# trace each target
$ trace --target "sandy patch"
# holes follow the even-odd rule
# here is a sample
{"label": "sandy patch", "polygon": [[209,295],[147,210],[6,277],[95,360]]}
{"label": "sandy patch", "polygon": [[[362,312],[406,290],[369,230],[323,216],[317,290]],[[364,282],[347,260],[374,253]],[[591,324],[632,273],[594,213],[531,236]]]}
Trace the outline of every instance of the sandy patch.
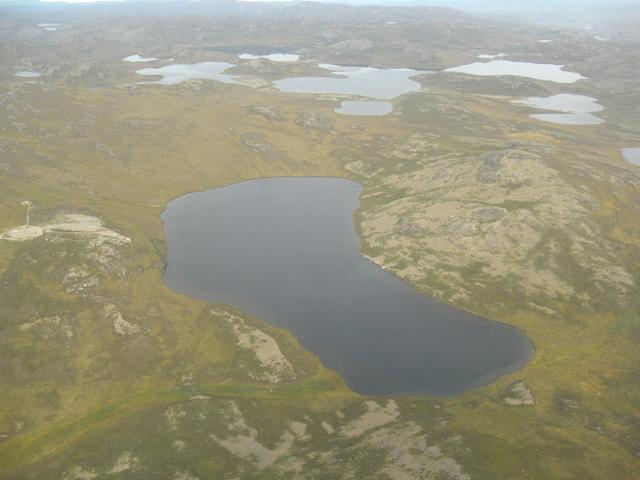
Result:
{"label": "sandy patch", "polygon": [[204,395],[197,395],[190,397],[190,400],[209,400],[211,397]]}
{"label": "sandy patch", "polygon": [[134,468],[139,461],[139,458],[135,456],[130,452],[125,452],[120,455],[109,472],[109,474],[117,474]]}
{"label": "sandy patch", "polygon": [[125,244],[131,242],[129,238],[118,233],[103,226],[102,220],[96,217],[80,214],[64,214],[57,217],[57,222],[43,226],[45,233],[67,233],[80,235],[97,240],[107,240],[117,244]]}
{"label": "sandy patch", "polygon": [[290,451],[294,443],[295,437],[290,431],[285,431],[282,435],[279,443],[272,449],[267,448],[257,440],[258,431],[247,425],[241,411],[233,401],[228,401],[225,407],[225,413],[228,420],[227,426],[234,434],[225,438],[219,438],[213,435],[209,436],[222,447],[235,456],[253,462],[258,468],[263,469],[272,465]]}
{"label": "sandy patch", "polygon": [[329,434],[333,434],[335,431],[334,427],[332,425],[325,421],[321,421],[321,426],[326,433]]}
{"label": "sandy patch", "polygon": [[295,435],[296,439],[301,440],[308,440],[312,437],[306,433],[307,424],[302,422],[294,421],[289,423],[289,428]]}
{"label": "sandy patch", "polygon": [[178,428],[180,419],[186,417],[186,411],[182,409],[177,406],[171,406],[167,408],[164,414],[165,418],[167,422],[169,432],[170,431],[176,431]]}
{"label": "sandy patch", "polygon": [[341,428],[342,434],[350,438],[357,437],[372,429],[380,427],[396,420],[399,414],[398,406],[394,400],[388,400],[386,406],[383,407],[374,401],[371,400],[364,402],[367,411],[359,417],[349,422]]}
{"label": "sandy patch", "polygon": [[511,406],[532,405],[534,404],[534,398],[531,392],[522,381],[514,383],[510,390],[510,393],[507,397],[503,398],[504,403]]}
{"label": "sandy patch", "polygon": [[28,225],[24,225],[6,231],[0,234],[0,239],[4,240],[13,241],[25,241],[34,239],[39,237],[44,234],[44,229],[40,227]]}
{"label": "sandy patch", "polygon": [[64,290],[68,293],[79,293],[87,289],[99,286],[100,280],[95,276],[91,275],[86,265],[79,267],[72,266],[68,271],[62,281],[63,285],[67,288]]}
{"label": "sandy patch", "polygon": [[266,333],[256,328],[249,326],[240,318],[227,312],[211,312],[222,317],[231,327],[237,338],[238,345],[240,348],[253,354],[259,363],[263,370],[259,373],[251,375],[256,379],[262,380],[272,383],[277,383],[294,378],[295,376],[293,367],[284,355],[275,339]]}
{"label": "sandy patch", "polygon": [[74,330],[70,322],[57,315],[56,316],[46,317],[34,320],[33,322],[24,323],[18,326],[21,331],[34,331],[41,337],[46,339],[53,338],[60,335],[66,338],[70,338],[74,336]]}
{"label": "sandy patch", "polygon": [[132,335],[138,333],[140,330],[140,326],[136,324],[132,323],[128,321],[123,317],[122,313],[117,310],[115,305],[111,304],[108,304],[104,306],[105,316],[113,323],[113,327],[116,333],[120,335]]}
{"label": "sandy patch", "polygon": [[186,471],[176,471],[173,477],[173,480],[199,480],[199,478],[191,474],[190,472]]}
{"label": "sandy patch", "polygon": [[94,469],[91,469],[80,466],[72,468],[70,472],[64,473],[63,480],[92,480],[99,476]]}
{"label": "sandy patch", "polygon": [[20,241],[31,240],[47,234],[68,234],[93,240],[98,242],[109,241],[118,245],[122,245],[130,242],[130,238],[124,236],[114,231],[104,227],[101,219],[92,216],[79,214],[64,214],[56,217],[56,221],[52,223],[39,226],[29,225],[27,216],[27,224],[8,230],[0,234],[0,239],[12,241]]}
{"label": "sandy patch", "polygon": [[382,470],[390,478],[394,480],[411,480],[441,478],[453,480],[470,480],[469,476],[463,473],[460,465],[453,459],[445,456],[438,445],[428,446],[426,435],[421,434],[422,428],[412,421],[404,424],[382,428],[367,436],[364,442],[368,446],[385,449],[387,453],[385,465]]}

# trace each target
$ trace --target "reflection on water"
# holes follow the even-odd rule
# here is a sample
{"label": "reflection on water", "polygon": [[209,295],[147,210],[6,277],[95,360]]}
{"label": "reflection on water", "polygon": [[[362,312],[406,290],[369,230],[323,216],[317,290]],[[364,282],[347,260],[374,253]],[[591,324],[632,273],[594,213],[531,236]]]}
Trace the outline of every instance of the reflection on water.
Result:
{"label": "reflection on water", "polygon": [[348,115],[376,116],[380,116],[388,114],[392,111],[392,106],[389,102],[373,101],[342,101],[340,107],[335,110],[335,112]]}
{"label": "reflection on water", "polygon": [[31,71],[19,71],[14,74],[15,77],[31,78],[35,78],[40,77],[43,75],[39,72]]}
{"label": "reflection on water", "polygon": [[299,60],[299,55],[295,54],[276,53],[265,55],[256,55],[245,53],[238,55],[238,58],[242,60],[265,59],[272,61],[279,62],[295,62]]}
{"label": "reflection on water", "polygon": [[162,76],[162,79],[156,81],[142,82],[144,83],[168,85],[174,85],[188,80],[197,79],[207,79],[219,81],[225,83],[236,83],[236,77],[231,75],[225,75],[223,72],[235,65],[223,62],[202,62],[193,64],[177,64],[165,66],[157,68],[147,68],[139,70],[136,73],[147,76]]}
{"label": "reflection on water", "polygon": [[640,148],[623,148],[622,150],[622,154],[623,156],[629,163],[640,166]]}
{"label": "reflection on water", "polygon": [[497,58],[505,57],[507,55],[503,53],[498,53],[500,54],[493,54],[495,55],[488,54],[484,54],[478,55],[478,58],[483,59],[489,59],[491,60]]}
{"label": "reflection on water", "polygon": [[563,70],[564,65],[542,64],[501,60],[493,60],[489,62],[477,62],[447,69],[444,71],[451,72],[462,73],[481,76],[517,76],[540,80],[545,80],[560,83],[573,83],[581,79],[586,78],[577,73]]}
{"label": "reflection on water", "polygon": [[282,91],[298,93],[320,93],[356,95],[373,98],[392,99],[408,92],[420,90],[421,84],[410,78],[424,72],[408,69],[383,69],[368,67],[354,67],[324,64],[318,66],[332,72],[332,76],[322,77],[295,77],[282,79],[274,82],[275,87]]}
{"label": "reflection on water", "polygon": [[564,113],[542,114],[534,114],[530,116],[543,121],[559,124],[576,125],[597,125],[605,121],[592,113],[603,111],[604,107],[597,103],[596,99],[588,96],[569,94],[560,94],[547,97],[531,97],[513,101],[513,103],[527,106],[543,110],[550,110]]}
{"label": "reflection on water", "polygon": [[122,61],[136,63],[141,63],[155,61],[158,59],[154,57],[143,57],[137,54],[133,54],[135,55],[130,55],[126,57],[122,58]]}

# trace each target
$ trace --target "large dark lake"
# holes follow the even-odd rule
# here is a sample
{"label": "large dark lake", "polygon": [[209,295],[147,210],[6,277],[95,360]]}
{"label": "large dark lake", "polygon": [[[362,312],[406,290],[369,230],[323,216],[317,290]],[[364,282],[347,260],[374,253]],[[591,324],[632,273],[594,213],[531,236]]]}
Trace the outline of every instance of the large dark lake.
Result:
{"label": "large dark lake", "polygon": [[367,260],[359,253],[359,239],[354,229],[353,214],[359,205],[360,184],[337,178],[304,177],[258,179],[204,192],[187,194],[170,202],[162,215],[168,247],[168,263],[165,280],[173,290],[197,298],[234,305],[251,314],[292,331],[304,347],[318,355],[325,365],[338,371],[355,391],[365,394],[418,394],[451,395],[491,382],[499,376],[522,367],[533,355],[533,343],[519,330],[507,325],[487,320],[443,304],[421,294],[403,281]]}

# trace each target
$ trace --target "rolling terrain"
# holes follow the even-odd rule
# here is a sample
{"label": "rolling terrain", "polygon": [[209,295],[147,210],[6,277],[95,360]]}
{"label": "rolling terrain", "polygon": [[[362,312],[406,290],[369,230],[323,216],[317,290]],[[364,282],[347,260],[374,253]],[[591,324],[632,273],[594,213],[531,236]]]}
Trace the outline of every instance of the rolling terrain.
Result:
{"label": "rolling terrain", "polygon": [[[0,6],[0,431],[0,479],[166,478],[175,480],[296,478],[463,479],[640,479],[640,350],[640,168],[622,160],[620,148],[640,146],[637,42],[629,39],[605,43],[580,30],[532,27],[483,20],[448,9],[327,6],[313,4],[248,6],[226,3],[193,5],[179,14],[174,3],[154,9],[143,4],[103,6]],[[348,389],[342,379],[299,345],[293,336],[229,305],[204,303],[172,292],[162,281],[167,252],[160,215],[168,202],[181,195],[260,177],[305,176],[349,177],[365,186],[354,220],[364,255],[428,295],[477,314],[521,328],[535,342],[536,355],[526,367],[487,386],[452,397],[364,397]],[[333,112],[345,96],[282,93],[271,82],[290,76],[329,75],[318,63],[416,68],[422,89],[391,100],[395,111],[382,117],[346,116]],[[120,61],[132,53],[182,63],[225,60],[242,79],[239,85],[194,79],[174,86],[143,85],[134,70],[148,66]],[[478,77],[441,71],[501,51],[512,60],[559,64],[588,78],[569,86],[518,77]],[[528,116],[536,111],[510,102],[515,99],[562,93],[591,95],[603,106],[601,126],[575,126],[544,123]],[[301,54],[301,62],[239,61],[236,54],[291,52]],[[43,73],[34,79],[13,76],[24,70]],[[62,23],[51,32],[37,24]]]}

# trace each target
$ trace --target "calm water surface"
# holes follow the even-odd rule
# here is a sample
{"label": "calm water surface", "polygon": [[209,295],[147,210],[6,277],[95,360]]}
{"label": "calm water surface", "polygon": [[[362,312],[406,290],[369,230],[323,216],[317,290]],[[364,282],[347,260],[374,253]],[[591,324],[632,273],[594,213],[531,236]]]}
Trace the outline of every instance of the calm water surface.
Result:
{"label": "calm water surface", "polygon": [[542,114],[534,114],[530,116],[543,121],[559,124],[576,125],[594,125],[603,123],[605,121],[592,113],[603,111],[604,107],[597,103],[597,99],[588,96],[569,94],[560,94],[547,97],[531,97],[519,100],[514,100],[513,103],[527,106],[543,110],[550,110],[564,113]]}
{"label": "calm water surface", "polygon": [[136,73],[146,76],[163,76],[159,81],[141,82],[143,83],[169,85],[175,85],[188,80],[197,79],[207,79],[219,81],[225,83],[236,83],[236,77],[222,73],[235,65],[223,62],[203,62],[193,64],[177,64],[169,65],[157,68],[148,68],[137,70]]}
{"label": "calm water surface", "polygon": [[382,116],[391,113],[392,109],[393,109],[391,104],[387,102],[375,101],[342,101],[340,107],[334,110],[335,112],[348,115],[375,116]]}
{"label": "calm water surface", "polygon": [[[424,72],[408,69],[382,69],[367,67],[356,67],[320,64],[319,67],[332,71],[333,77],[292,77],[275,81],[274,86],[281,91],[297,93],[326,93],[352,95],[372,98],[391,99],[412,91],[420,90],[421,84],[410,77]],[[215,80],[225,83],[237,83],[238,77],[223,73],[235,65],[223,62],[204,62],[193,64],[176,64],[153,68],[137,69],[138,74],[146,76],[162,76],[160,80],[139,83],[171,85],[194,79],[206,79]],[[354,115],[385,115],[393,109],[388,102],[345,101],[335,112]],[[298,61],[299,56],[295,54],[276,53],[265,55],[242,54],[238,57],[244,60],[248,59],[265,58],[273,61],[284,62]],[[123,59],[130,62],[142,62],[154,60],[156,58],[145,58],[138,55],[132,55]]]}
{"label": "calm water surface", "polygon": [[155,61],[158,59],[155,57],[143,57],[137,54],[133,54],[135,55],[130,55],[126,57],[122,58],[122,61],[136,63],[142,63]]}
{"label": "calm water surface", "polygon": [[42,76],[42,73],[34,71],[19,71],[14,74],[15,77],[30,78],[37,78]]}
{"label": "calm water surface", "polygon": [[408,69],[382,69],[370,67],[355,67],[324,64],[318,66],[332,72],[334,76],[324,77],[294,77],[278,80],[274,82],[275,87],[284,92],[307,93],[349,94],[372,98],[392,99],[409,92],[420,90],[421,84],[410,78],[424,72]]}
{"label": "calm water surface", "polygon": [[299,55],[295,54],[279,53],[275,53],[263,55],[257,55],[246,53],[241,54],[237,57],[242,60],[265,59],[272,61],[279,62],[295,62],[299,61]]}
{"label": "calm water surface", "polygon": [[623,158],[632,164],[640,166],[640,148],[623,148],[622,151]]}
{"label": "calm water surface", "polygon": [[197,298],[235,305],[249,313],[292,331],[304,347],[317,354],[327,366],[337,370],[354,390],[366,394],[424,393],[438,395],[450,395],[490,382],[502,374],[518,369],[532,357],[532,343],[520,330],[472,315],[432,300],[361,256],[352,217],[359,204],[360,184],[342,179],[313,177],[260,179],[180,197],[169,203],[162,215],[168,246],[168,264],[164,280],[175,291]]}
{"label": "calm water surface", "polygon": [[491,60],[497,58],[505,57],[507,55],[503,53],[498,53],[500,54],[484,54],[478,55],[478,58],[483,59],[487,59]]}
{"label": "calm water surface", "polygon": [[42,28],[47,31],[55,31],[59,28],[56,27],[59,27],[63,25],[62,23],[40,23],[36,25]]}
{"label": "calm water surface", "polygon": [[445,72],[454,72],[480,76],[517,76],[534,79],[550,81],[560,83],[573,83],[581,79],[586,78],[577,73],[563,70],[564,65],[542,64],[501,60],[493,60],[488,62],[477,62],[466,65],[446,69]]}

